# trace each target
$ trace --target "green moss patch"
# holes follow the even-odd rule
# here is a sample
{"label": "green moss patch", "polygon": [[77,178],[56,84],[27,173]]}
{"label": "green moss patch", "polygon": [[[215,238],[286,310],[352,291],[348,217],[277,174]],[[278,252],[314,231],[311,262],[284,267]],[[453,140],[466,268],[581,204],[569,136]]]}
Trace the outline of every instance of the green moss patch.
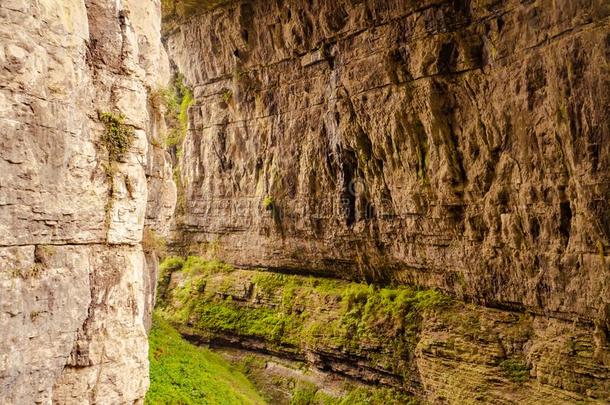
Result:
{"label": "green moss patch", "polygon": [[171,83],[167,88],[158,89],[152,97],[155,101],[154,104],[163,104],[165,107],[165,119],[168,130],[165,139],[165,145],[169,148],[175,148],[179,152],[188,129],[188,109],[195,102],[192,90],[185,84],[183,75],[176,74]]}
{"label": "green moss patch", "polygon": [[108,112],[99,112],[99,120],[105,125],[105,131],[101,139],[104,146],[107,150],[109,155],[109,159],[111,162],[120,161],[128,151],[133,142],[134,136],[134,129],[124,123],[125,118],[124,116]]}
{"label": "green moss patch", "polygon": [[340,280],[268,273],[263,271],[235,270],[218,262],[208,262],[197,257],[185,259],[169,258],[162,264],[163,272],[162,280],[169,280],[168,272],[173,271],[179,281],[169,289],[161,285],[159,290],[168,292],[159,301],[159,311],[167,319],[180,327],[188,325],[189,332],[207,336],[211,333],[218,333],[260,338],[272,347],[296,351],[319,348],[345,351],[367,357],[370,363],[400,375],[408,372],[424,312],[435,310],[451,304],[450,298],[434,290],[422,290],[401,286],[386,288]]}
{"label": "green moss patch", "polygon": [[504,375],[511,380],[515,382],[524,382],[530,379],[530,368],[523,360],[513,359],[507,359],[502,361],[499,365]]}

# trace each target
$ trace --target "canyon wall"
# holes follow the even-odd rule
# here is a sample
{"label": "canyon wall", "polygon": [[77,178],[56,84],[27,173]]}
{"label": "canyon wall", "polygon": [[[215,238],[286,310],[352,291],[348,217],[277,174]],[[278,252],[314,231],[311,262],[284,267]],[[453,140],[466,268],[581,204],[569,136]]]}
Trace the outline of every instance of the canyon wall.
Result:
{"label": "canyon wall", "polygon": [[178,221],[177,246],[191,252],[210,252],[231,264],[380,281],[393,281],[439,288],[457,297],[487,305],[594,323],[606,335],[610,322],[610,207],[610,119],[609,110],[610,2],[599,0],[503,2],[488,0],[438,1],[334,1],[235,1],[207,11],[205,2],[167,17],[167,51],[194,91],[196,103],[190,110],[190,128],[181,163],[185,211]]}
{"label": "canyon wall", "polygon": [[[160,6],[157,0],[3,0],[0,4],[0,282],[0,401],[4,404],[47,403],[142,403],[148,384],[148,368],[145,317],[151,310],[154,266],[147,266],[141,243],[144,224],[163,230],[166,219],[163,208],[147,215],[147,201],[165,195],[165,211],[173,211],[171,176],[164,167],[167,156],[152,144],[161,129],[148,102],[148,93],[169,79],[168,62],[160,40]],[[155,187],[147,193],[147,180]]]}
{"label": "canyon wall", "polygon": [[[551,1],[440,0],[286,1],[172,1],[163,27],[169,57],[193,90],[195,101],[189,110],[189,129],[179,155],[179,208],[175,221],[173,247],[178,253],[217,258],[245,271],[209,276],[209,268],[163,275],[169,287],[164,314],[192,339],[299,359],[312,366],[371,383],[396,386],[434,403],[541,403],[604,402],[607,398],[610,361],[610,205],[610,3],[602,0]],[[438,289],[457,299],[451,307],[425,309],[405,319],[418,320],[405,332],[403,321],[382,316],[360,340],[346,342],[341,335],[323,341],[305,334],[310,313],[331,330],[364,330],[341,318],[345,295],[306,291],[287,308],[283,300],[295,290],[276,282],[270,293],[254,269]],[[408,332],[409,343],[392,338]],[[365,307],[379,302],[368,296]]]}

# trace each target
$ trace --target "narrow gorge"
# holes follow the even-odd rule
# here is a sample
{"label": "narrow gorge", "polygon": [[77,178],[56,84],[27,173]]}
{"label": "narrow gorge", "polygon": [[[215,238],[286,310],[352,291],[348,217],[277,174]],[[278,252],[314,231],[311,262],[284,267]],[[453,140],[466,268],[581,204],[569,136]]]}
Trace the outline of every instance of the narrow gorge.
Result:
{"label": "narrow gorge", "polygon": [[535,404],[610,403],[610,2],[601,0],[0,0],[0,404],[241,404]]}

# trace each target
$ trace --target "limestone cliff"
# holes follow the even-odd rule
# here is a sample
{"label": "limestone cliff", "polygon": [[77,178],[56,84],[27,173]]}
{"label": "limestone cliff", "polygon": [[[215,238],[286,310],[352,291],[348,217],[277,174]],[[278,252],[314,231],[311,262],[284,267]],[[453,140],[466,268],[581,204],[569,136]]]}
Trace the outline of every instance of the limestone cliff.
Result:
{"label": "limestone cliff", "polygon": [[169,55],[194,90],[196,102],[190,111],[190,128],[181,165],[185,211],[176,229],[186,251],[213,249],[218,257],[234,264],[437,287],[463,299],[494,306],[596,323],[604,335],[610,325],[610,207],[610,119],[609,110],[610,3],[600,0],[536,1],[390,1],[260,1],[229,2],[210,11],[191,7],[169,17],[167,39]]}
{"label": "limestone cliff", "polygon": [[[195,102],[189,111],[189,130],[181,150],[179,178],[182,207],[176,219],[174,242],[175,251],[218,258],[238,267],[434,288],[476,306],[454,306],[446,318],[422,314],[415,347],[407,354],[407,374],[389,358],[383,367],[367,352],[366,341],[358,349],[321,345],[329,358],[317,364],[347,374],[372,369],[375,383],[396,379],[407,390],[434,402],[558,402],[607,400],[610,326],[610,126],[610,69],[610,2],[599,0],[550,1],[487,0],[241,1],[219,2],[171,0],[164,30],[169,57],[194,91]],[[206,316],[183,301],[218,300],[230,295],[239,311],[280,305],[257,299],[257,284],[242,273],[237,281],[245,284],[238,294],[201,284],[202,291],[181,292],[186,283],[173,286],[183,300],[172,309],[187,318],[181,320],[184,330],[206,341],[222,328],[201,323]],[[526,359],[533,380],[517,388],[496,377],[499,363],[513,355]],[[252,341],[252,332],[228,328],[234,343],[266,350],[276,343],[273,336]],[[382,341],[370,351],[392,355]],[[311,347],[296,346],[302,357],[312,353]]]}
{"label": "limestone cliff", "polygon": [[[147,214],[147,201],[165,195],[165,211],[173,211],[171,177],[162,168],[166,157],[151,144],[160,129],[149,106],[148,93],[169,79],[167,58],[160,42],[160,7],[157,0],[3,0],[0,4],[0,398],[2,404],[57,403],[141,403],[148,385],[147,337],[144,322],[152,304],[150,289],[154,289],[141,244],[144,223],[163,231],[166,216],[163,209]],[[152,187],[147,193],[147,178]]]}
{"label": "limestone cliff", "polygon": [[[174,250],[211,256],[248,270],[169,275],[166,309],[183,330],[201,340],[230,339],[233,344],[295,356],[309,364],[364,381],[393,386],[433,402],[606,402],[610,369],[610,205],[610,3],[605,0],[342,0],[286,1],[162,0],[166,22],[162,44],[159,0],[1,0],[0,17],[0,403],[141,403],[148,384],[146,329],[155,299],[158,248],[172,228]],[[284,329],[285,319],[307,312],[314,322],[342,322],[344,294],[310,289],[305,281],[266,289],[260,270],[370,281],[394,286],[411,306],[401,306],[382,322],[359,325],[368,333],[357,338],[312,333],[313,340],[298,340]],[[159,98],[170,78],[169,65],[184,79],[179,132],[166,152],[167,114]],[[230,328],[223,314],[236,312],[281,316],[271,336],[261,336],[249,325]],[[454,298],[440,309],[419,302],[416,290],[405,285],[437,288]],[[355,302],[365,306],[380,290],[372,288]],[[283,305],[289,290],[305,303]],[[206,310],[221,307],[221,318],[205,318]]]}

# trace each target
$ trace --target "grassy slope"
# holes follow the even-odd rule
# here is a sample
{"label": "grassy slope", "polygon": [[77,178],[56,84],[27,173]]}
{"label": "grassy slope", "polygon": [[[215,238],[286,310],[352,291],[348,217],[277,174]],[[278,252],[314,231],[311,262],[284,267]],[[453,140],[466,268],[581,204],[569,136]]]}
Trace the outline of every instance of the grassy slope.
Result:
{"label": "grassy slope", "polygon": [[155,316],[153,327],[150,336],[150,368],[151,386],[146,398],[146,404],[178,404],[182,405],[199,404],[217,404],[221,405],[240,404],[261,404],[265,403],[245,376],[239,372],[234,370],[219,356],[207,350],[193,345],[183,340],[178,333],[166,322]]}

